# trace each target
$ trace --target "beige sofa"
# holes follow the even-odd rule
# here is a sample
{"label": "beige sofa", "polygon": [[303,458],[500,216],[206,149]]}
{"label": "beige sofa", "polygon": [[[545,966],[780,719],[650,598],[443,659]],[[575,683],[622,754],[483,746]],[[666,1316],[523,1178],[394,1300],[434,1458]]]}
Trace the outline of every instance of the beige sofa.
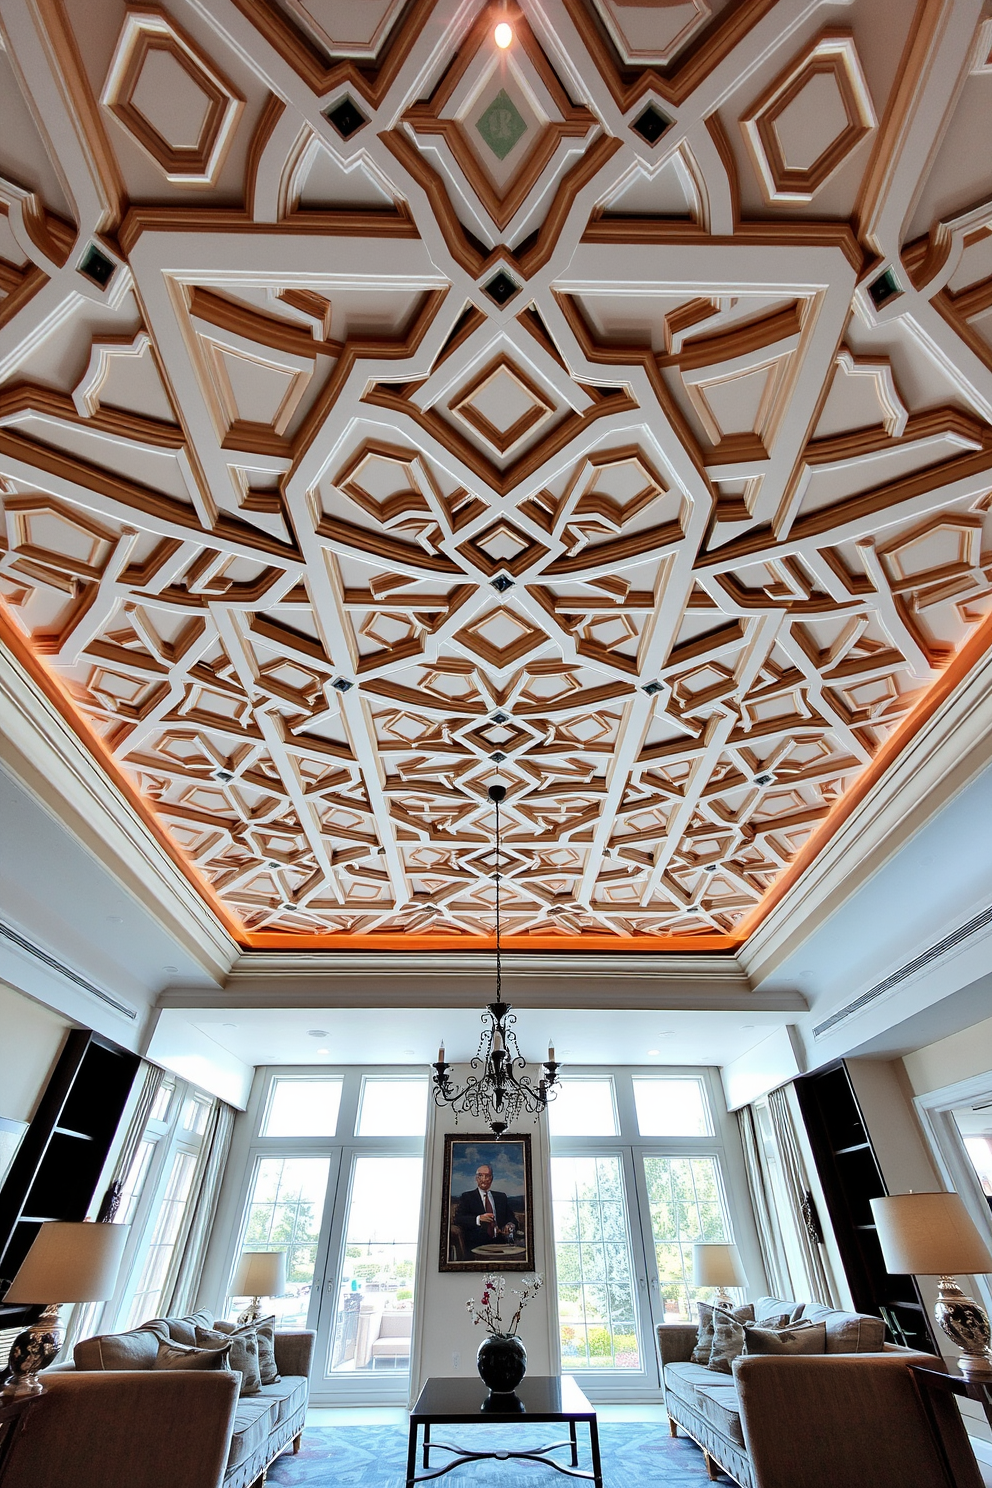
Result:
{"label": "beige sofa", "polygon": [[[314,1336],[311,1331],[275,1332],[275,1354],[281,1382],[262,1386],[258,1394],[237,1398],[233,1418],[224,1441],[224,1471],[215,1488],[256,1488],[272,1460],[292,1443],[294,1452],[298,1450],[306,1412]],[[79,1341],[73,1350],[74,1366],[66,1366],[66,1373],[133,1371],[172,1375],[176,1372],[152,1370],[162,1333],[143,1327],[126,1333],[105,1335]],[[213,1327],[209,1313],[199,1313],[190,1317],[155,1320],[159,1330],[166,1323],[170,1337],[179,1342],[190,1342],[190,1326]],[[201,1382],[211,1376],[199,1371],[184,1377]],[[171,1469],[164,1480],[173,1488]]]}
{"label": "beige sofa", "polygon": [[[665,1403],[673,1436],[681,1429],[702,1447],[711,1479],[723,1473],[743,1488],[879,1488],[944,1488],[946,1480],[906,1363],[932,1357],[885,1345],[882,1319],[806,1304],[801,1315],[825,1324],[825,1354],[804,1356],[743,1356],[734,1361],[732,1375],[716,1372],[690,1360],[697,1337],[696,1325],[661,1325],[657,1330]],[[953,1488],[981,1488],[981,1479],[954,1404],[949,1400],[943,1424],[962,1468]],[[797,1302],[763,1297],[754,1303],[755,1321],[767,1322],[794,1311]],[[890,1436],[896,1439],[882,1452],[875,1446]]]}

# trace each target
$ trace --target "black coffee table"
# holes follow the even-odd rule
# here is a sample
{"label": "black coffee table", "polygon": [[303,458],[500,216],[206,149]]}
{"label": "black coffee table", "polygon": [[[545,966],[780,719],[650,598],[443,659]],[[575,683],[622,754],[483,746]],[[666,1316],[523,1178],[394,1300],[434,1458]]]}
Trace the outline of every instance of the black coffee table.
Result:
{"label": "black coffee table", "polygon": [[[463,1463],[489,1459],[524,1459],[542,1462],[561,1473],[593,1482],[596,1488],[603,1488],[596,1413],[572,1376],[526,1376],[512,1396],[494,1396],[478,1378],[429,1378],[410,1414],[406,1488],[444,1474]],[[431,1426],[475,1424],[518,1425],[530,1422],[568,1422],[569,1439],[526,1450],[474,1450],[431,1440]],[[588,1425],[592,1471],[579,1470],[576,1425],[581,1421]],[[452,1460],[430,1471],[430,1450],[453,1454]],[[570,1452],[569,1466],[564,1465],[546,1454],[567,1446]],[[416,1474],[419,1427],[423,1427],[423,1473]]]}

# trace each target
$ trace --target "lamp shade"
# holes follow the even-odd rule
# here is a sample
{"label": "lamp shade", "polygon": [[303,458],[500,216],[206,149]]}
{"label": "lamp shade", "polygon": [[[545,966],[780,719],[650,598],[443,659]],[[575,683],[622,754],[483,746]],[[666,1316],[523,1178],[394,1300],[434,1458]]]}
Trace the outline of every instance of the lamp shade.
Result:
{"label": "lamp shade", "polygon": [[696,1286],[735,1287],[746,1285],[746,1280],[735,1245],[727,1243],[696,1243],[693,1247],[693,1281]]}
{"label": "lamp shade", "polygon": [[967,1211],[959,1194],[952,1192],[922,1192],[871,1199],[871,1207],[886,1267],[890,1274],[953,1276],[989,1273],[992,1269],[992,1255]]}
{"label": "lamp shade", "polygon": [[242,1253],[235,1275],[231,1295],[238,1297],[272,1297],[286,1295],[286,1257],[283,1251],[248,1251]]}
{"label": "lamp shade", "polygon": [[49,1221],[42,1224],[33,1243],[4,1298],[4,1303],[43,1304],[99,1301],[112,1298],[130,1226],[106,1223]]}

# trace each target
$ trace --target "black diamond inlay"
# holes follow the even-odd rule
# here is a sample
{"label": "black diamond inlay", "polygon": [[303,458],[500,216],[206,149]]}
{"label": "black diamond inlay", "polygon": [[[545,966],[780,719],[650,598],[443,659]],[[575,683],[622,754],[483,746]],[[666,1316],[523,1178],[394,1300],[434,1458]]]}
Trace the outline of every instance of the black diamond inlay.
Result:
{"label": "black diamond inlay", "polygon": [[491,761],[498,764],[502,763],[507,757],[504,753],[497,751],[488,756]]}
{"label": "black diamond inlay", "polygon": [[519,287],[511,277],[501,269],[484,287],[484,292],[499,306],[505,305],[518,291]]}
{"label": "black diamond inlay", "polygon": [[506,574],[499,574],[490,581],[491,586],[500,593],[503,593],[515,586],[515,581]]}
{"label": "black diamond inlay", "polygon": [[234,775],[231,771],[221,768],[217,768],[213,773],[212,778],[216,781],[222,783],[228,783],[234,779]]}
{"label": "black diamond inlay", "polygon": [[345,96],[325,112],[325,116],[343,138],[347,139],[363,126],[368,121],[349,97]]}
{"label": "black diamond inlay", "polygon": [[703,871],[707,873],[715,873],[720,864],[710,863],[703,865]]}
{"label": "black diamond inlay", "polygon": [[642,686],[642,690],[649,695],[655,695],[663,691],[662,684],[658,681],[653,681]]}
{"label": "black diamond inlay", "polygon": [[506,723],[510,721],[510,716],[500,710],[491,716],[491,722],[492,722],[498,725]]}
{"label": "black diamond inlay", "polygon": [[902,293],[902,288],[890,267],[877,277],[868,287],[868,294],[876,308],[880,307]]}
{"label": "black diamond inlay", "polygon": [[765,786],[774,782],[777,778],[774,772],[767,771],[754,775],[754,782],[761,786]]}
{"label": "black diamond inlay", "polygon": [[354,686],[353,682],[343,677],[340,677],[333,680],[332,687],[337,690],[343,692],[350,690]]}
{"label": "black diamond inlay", "polygon": [[652,103],[646,108],[633,123],[631,127],[637,133],[650,145],[654,145],[671,125],[671,121]]}
{"label": "black diamond inlay", "polygon": [[90,243],[77,266],[78,270],[101,288],[105,288],[114,274],[116,266],[112,260],[98,248]]}

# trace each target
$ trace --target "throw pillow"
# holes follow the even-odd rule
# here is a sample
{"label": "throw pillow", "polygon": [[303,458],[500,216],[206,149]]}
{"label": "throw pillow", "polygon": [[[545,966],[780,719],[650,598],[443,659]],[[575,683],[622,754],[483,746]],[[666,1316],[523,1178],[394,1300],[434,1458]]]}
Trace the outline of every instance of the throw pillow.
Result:
{"label": "throw pillow", "polygon": [[713,1306],[713,1342],[707,1366],[711,1371],[732,1374],[732,1361],[744,1351],[744,1334],[743,1323],[747,1321],[753,1322],[753,1308],[749,1304],[732,1312],[717,1306]]}
{"label": "throw pillow", "polygon": [[253,1325],[244,1325],[230,1334],[196,1326],[197,1346],[214,1348],[226,1345],[230,1348],[230,1368],[242,1374],[240,1396],[257,1395],[261,1387],[258,1339]]}
{"label": "throw pillow", "polygon": [[[281,1381],[276,1361],[274,1340],[276,1324],[275,1314],[253,1323],[258,1338],[259,1360],[259,1370],[262,1385],[273,1384]],[[216,1330],[228,1334],[234,1334],[238,1328],[238,1324],[224,1320],[218,1320],[214,1325]]]}
{"label": "throw pillow", "polygon": [[697,1340],[690,1359],[694,1363],[704,1365],[708,1364],[713,1341],[713,1309],[711,1305],[703,1302],[697,1302],[698,1320]]}
{"label": "throw pillow", "polygon": [[745,1355],[809,1355],[825,1353],[826,1331],[824,1324],[798,1323],[785,1328],[771,1329],[754,1325],[744,1325],[744,1344],[743,1351]]}
{"label": "throw pillow", "polygon": [[274,1315],[262,1319],[255,1325],[258,1342],[259,1368],[262,1385],[277,1383],[281,1381],[275,1355],[275,1335],[276,1319]]}
{"label": "throw pillow", "polygon": [[162,1370],[205,1370],[228,1369],[230,1365],[231,1344],[226,1342],[222,1347],[200,1348],[169,1341],[160,1341],[152,1368]]}

